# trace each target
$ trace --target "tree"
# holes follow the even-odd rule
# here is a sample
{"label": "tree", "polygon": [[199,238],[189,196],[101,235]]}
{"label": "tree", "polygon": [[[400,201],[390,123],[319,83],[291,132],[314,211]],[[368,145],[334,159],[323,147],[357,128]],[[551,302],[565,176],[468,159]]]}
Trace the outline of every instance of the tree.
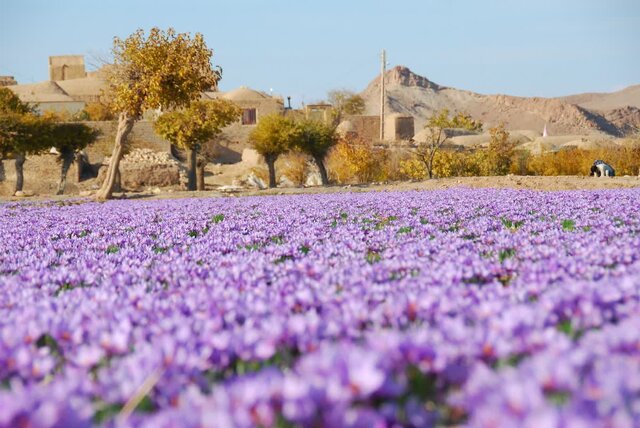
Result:
{"label": "tree", "polygon": [[13,156],[15,161],[16,179],[15,192],[22,191],[24,182],[24,164],[26,161],[26,156],[30,154],[38,154],[51,146],[48,145],[51,128],[51,123],[33,114],[4,113],[0,115],[0,153],[2,157]]}
{"label": "tree", "polygon": [[11,90],[5,87],[0,87],[0,114],[10,113],[23,114],[27,114],[34,113],[35,111],[34,107],[28,103],[22,102],[18,96],[14,94]]}
{"label": "tree", "polygon": [[18,134],[19,130],[20,119],[22,115],[33,113],[33,107],[28,104],[21,101],[18,96],[14,94],[11,90],[5,87],[0,87],[0,161],[12,152],[13,140]]}
{"label": "tree", "polygon": [[60,112],[46,111],[40,116],[42,120],[47,122],[49,126],[46,133],[43,137],[42,146],[45,148],[55,148],[58,155],[57,158],[61,165],[61,176],[56,194],[63,194],[68,172],[77,152],[81,151],[89,145],[94,143],[100,134],[100,131],[83,124],[70,122],[76,120],[76,115],[70,115],[67,111]]}
{"label": "tree", "polygon": [[332,113],[334,125],[337,125],[341,122],[344,115],[359,115],[364,113],[365,109],[365,101],[361,96],[348,90],[333,90],[328,93],[328,102],[333,106]]}
{"label": "tree", "polygon": [[463,129],[471,131],[479,131],[482,127],[482,123],[474,120],[468,115],[463,113],[456,113],[453,117],[449,117],[449,109],[444,109],[433,114],[427,121],[425,128],[428,131],[426,140],[419,143],[417,151],[417,155],[421,162],[425,164],[429,178],[430,180],[433,176],[433,160],[436,153],[442,146],[448,137],[447,130],[452,129]]}
{"label": "tree", "polygon": [[107,76],[109,84],[108,94],[114,109],[118,114],[118,125],[111,159],[103,185],[96,195],[96,199],[109,199],[112,195],[120,162],[127,144],[127,140],[135,121],[139,119],[145,110],[154,109],[168,110],[183,107],[198,99],[203,91],[215,88],[221,77],[221,69],[212,69],[211,62],[212,52],[206,45],[202,35],[198,33],[192,38],[188,33],[177,33],[172,29],[165,31],[153,27],[146,38],[143,30],[137,31],[124,40],[115,37],[113,47],[114,63]]}
{"label": "tree", "polygon": [[165,113],[158,118],[154,125],[155,131],[162,137],[188,152],[188,191],[196,190],[196,158],[202,144],[210,140],[221,132],[224,127],[236,121],[241,117],[242,111],[238,106],[229,101],[220,99],[209,101],[200,101],[194,102],[184,109]]}
{"label": "tree", "polygon": [[491,165],[492,173],[498,175],[504,175],[508,174],[510,170],[516,144],[509,140],[510,135],[508,131],[506,131],[504,124],[501,123],[500,125],[490,128],[489,157],[489,161]]}
{"label": "tree", "polygon": [[87,103],[83,111],[87,115],[87,120],[94,121],[111,121],[116,118],[113,111],[113,107],[107,103],[102,101],[97,102],[93,102]]}
{"label": "tree", "polygon": [[333,127],[317,121],[307,120],[303,120],[297,124],[299,132],[295,141],[294,145],[303,152],[311,156],[317,164],[320,172],[322,183],[325,186],[329,184],[328,175],[326,170],[324,161],[330,149],[338,143],[338,137]]}
{"label": "tree", "polygon": [[375,181],[384,181],[388,179],[390,170],[389,163],[388,151],[384,150],[377,150],[372,146],[358,137],[346,137],[340,139],[338,143],[331,151],[325,162],[331,166],[331,172],[336,181],[340,183],[354,182],[361,183],[365,183]]}
{"label": "tree", "polygon": [[[15,159],[16,177],[15,192],[23,190],[24,176],[24,166],[27,154],[37,154],[46,148],[47,136],[50,130],[50,122],[36,116],[34,107],[27,103],[22,102],[17,95],[7,88],[0,88],[0,160],[10,155]],[[4,177],[4,171],[0,171],[0,176]]]}
{"label": "tree", "polygon": [[273,114],[262,117],[255,128],[251,133],[249,138],[257,152],[263,156],[268,167],[269,171],[269,188],[276,188],[275,163],[278,157],[290,150],[293,145],[299,138],[300,130],[293,121],[278,114]]}
{"label": "tree", "polygon": [[56,123],[51,126],[49,138],[51,143],[51,147],[55,147],[58,153],[58,159],[61,164],[61,176],[56,194],[59,195],[63,194],[66,183],[66,179],[68,171],[75,157],[76,152],[81,151],[89,145],[95,142],[100,132],[83,124],[77,123]]}

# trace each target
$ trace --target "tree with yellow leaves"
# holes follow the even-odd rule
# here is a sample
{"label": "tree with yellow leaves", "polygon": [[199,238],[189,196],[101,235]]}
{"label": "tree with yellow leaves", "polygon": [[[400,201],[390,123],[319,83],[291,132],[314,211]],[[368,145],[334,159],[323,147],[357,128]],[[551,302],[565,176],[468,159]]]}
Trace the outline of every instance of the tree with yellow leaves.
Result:
{"label": "tree with yellow leaves", "polygon": [[203,144],[218,135],[224,127],[236,121],[241,117],[242,111],[237,105],[229,101],[221,99],[207,101],[197,101],[192,103],[186,108],[165,113],[158,118],[154,125],[155,130],[159,135],[178,147],[187,151],[188,167],[188,191],[196,191],[196,164],[197,154]]}
{"label": "tree with yellow leaves", "polygon": [[113,48],[114,62],[108,74],[109,89],[108,93],[111,104],[118,115],[118,125],[111,159],[106,176],[101,188],[96,194],[97,199],[102,200],[111,198],[117,175],[120,161],[124,153],[129,135],[135,123],[146,110],[167,110],[181,108],[200,98],[202,92],[216,87],[221,77],[221,68],[213,69],[211,63],[212,52],[207,46],[201,34],[197,33],[192,37],[187,33],[177,33],[172,29],[165,31],[153,27],[146,37],[144,30],[138,30],[126,39],[115,38]]}
{"label": "tree with yellow leaves", "polygon": [[331,148],[338,144],[339,138],[334,127],[317,121],[309,120],[303,120],[297,124],[298,130],[297,138],[293,144],[301,151],[311,156],[318,167],[323,185],[327,186],[329,182],[327,171],[325,165],[325,160]]}
{"label": "tree with yellow leaves", "polygon": [[488,157],[490,165],[491,175],[505,175],[509,173],[513,159],[516,145],[512,140],[511,142],[509,132],[505,129],[505,125],[502,123],[497,126],[490,128],[489,156]]}
{"label": "tree with yellow leaves", "polygon": [[249,138],[252,143],[254,148],[264,159],[267,164],[269,173],[269,188],[276,188],[276,182],[275,163],[279,156],[289,151],[299,139],[301,134],[300,128],[290,119],[277,114],[271,114],[261,118],[256,127],[251,133]]}
{"label": "tree with yellow leaves", "polygon": [[5,177],[2,159],[6,157],[12,157],[15,161],[16,179],[15,192],[22,191],[24,180],[24,165],[27,155],[40,153],[47,148],[47,139],[51,127],[49,122],[36,115],[34,106],[21,101],[17,95],[7,88],[0,88],[0,181],[4,181]]}
{"label": "tree with yellow leaves", "polygon": [[428,131],[426,140],[419,143],[417,151],[417,156],[426,167],[429,179],[433,178],[433,163],[435,155],[449,137],[448,130],[453,129],[463,129],[471,131],[479,131],[482,127],[482,123],[474,120],[468,114],[458,113],[451,117],[448,109],[442,109],[431,116],[427,121],[425,128]]}

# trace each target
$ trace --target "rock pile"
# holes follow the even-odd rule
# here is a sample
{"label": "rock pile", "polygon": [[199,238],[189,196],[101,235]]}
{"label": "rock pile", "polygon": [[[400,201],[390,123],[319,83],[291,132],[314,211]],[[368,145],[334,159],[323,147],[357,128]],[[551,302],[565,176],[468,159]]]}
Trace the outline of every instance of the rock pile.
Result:
{"label": "rock pile", "polygon": [[[149,149],[136,149],[124,156],[120,163],[121,181],[121,185],[126,189],[134,190],[146,187],[162,187],[178,185],[184,186],[187,181],[186,168],[169,153],[165,152],[156,152]],[[100,170],[98,178],[98,182],[102,182],[106,175],[107,167],[110,161],[110,157],[106,157],[103,162],[103,166]]]}

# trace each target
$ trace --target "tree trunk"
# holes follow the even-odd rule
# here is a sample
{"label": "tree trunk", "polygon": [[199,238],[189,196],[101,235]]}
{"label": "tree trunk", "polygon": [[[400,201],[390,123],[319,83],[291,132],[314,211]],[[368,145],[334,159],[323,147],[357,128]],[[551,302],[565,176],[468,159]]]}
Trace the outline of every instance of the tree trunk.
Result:
{"label": "tree trunk", "polygon": [[119,171],[119,164],[124,152],[125,147],[127,143],[127,139],[134,125],[134,119],[125,113],[121,113],[119,117],[118,127],[113,150],[111,160],[108,167],[107,174],[101,188],[98,191],[94,197],[98,200],[106,200],[111,198]]}
{"label": "tree trunk", "polygon": [[118,165],[118,169],[116,171],[115,175],[115,179],[113,187],[113,191],[116,192],[122,192],[122,186],[121,175],[120,170]]}
{"label": "tree trunk", "polygon": [[197,188],[198,191],[204,191],[205,189],[205,165],[206,164],[202,163],[201,164],[197,164],[196,174]]}
{"label": "tree trunk", "polygon": [[4,160],[1,156],[0,158],[0,182],[2,182],[6,180],[6,175],[3,160]]}
{"label": "tree trunk", "polygon": [[275,166],[275,162],[278,156],[268,155],[264,157],[267,164],[269,173],[269,188],[276,188],[277,186],[276,179]]}
{"label": "tree trunk", "polygon": [[82,181],[82,174],[84,167],[84,157],[82,152],[78,153],[75,159],[76,161],[76,182],[79,183]]}
{"label": "tree trunk", "polygon": [[190,191],[194,191],[197,189],[196,178],[197,156],[197,151],[194,149],[187,149],[187,163],[188,161],[187,170],[187,179],[188,177],[187,190]]}
{"label": "tree trunk", "polygon": [[322,183],[323,186],[327,186],[329,185],[329,181],[327,171],[324,164],[323,158],[319,156],[315,157],[314,158],[314,159],[319,169],[320,174]]}
{"label": "tree trunk", "polygon": [[56,195],[63,195],[68,172],[74,159],[74,155],[73,151],[63,149],[60,154],[61,158],[61,175],[58,188]]}
{"label": "tree trunk", "polygon": [[15,192],[22,191],[24,182],[24,174],[23,167],[26,160],[26,155],[23,153],[16,153],[15,156],[16,183],[15,188]]}
{"label": "tree trunk", "polygon": [[433,162],[437,148],[434,148],[431,152],[429,156],[428,164],[427,164],[429,179],[432,179],[433,177]]}

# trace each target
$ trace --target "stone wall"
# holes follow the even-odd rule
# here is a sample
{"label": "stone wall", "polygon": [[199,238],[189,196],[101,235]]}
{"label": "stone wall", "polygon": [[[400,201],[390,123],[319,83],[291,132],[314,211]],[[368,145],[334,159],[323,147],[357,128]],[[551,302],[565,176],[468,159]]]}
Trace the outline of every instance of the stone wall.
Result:
{"label": "stone wall", "polygon": [[71,115],[77,114],[82,111],[86,107],[86,103],[82,101],[63,101],[59,102],[44,102],[34,103],[36,110],[40,113],[48,112],[61,113],[67,113]]}
{"label": "stone wall", "polygon": [[[186,168],[173,158],[170,153],[153,151],[149,149],[135,149],[124,156],[119,165],[122,187],[127,190],[138,190],[148,187],[156,187],[177,186],[186,184]],[[101,185],[106,175],[107,167],[101,168],[96,181],[96,185]],[[110,158],[104,158],[105,165],[109,163]]]}
{"label": "stone wall", "polygon": [[[24,169],[25,178],[24,189],[39,194],[55,194],[60,175],[60,165],[54,155],[45,154],[38,156],[28,156]],[[223,134],[205,147],[210,159],[215,158],[215,162],[231,164],[241,162],[243,150],[249,147],[248,136],[254,126],[247,126],[236,123],[226,128]],[[84,149],[89,161],[97,174],[106,158],[111,156],[117,127],[117,121],[104,121],[100,122],[82,122],[91,127],[102,132],[96,143]],[[168,155],[172,152],[170,143],[157,135],[154,130],[152,121],[141,120],[135,123],[130,138],[130,151],[146,149]],[[170,166],[154,167],[147,178],[143,176],[148,172],[135,170],[133,166],[124,173],[131,178],[123,178],[125,187],[136,188],[147,186],[176,184],[178,167],[167,161]],[[15,183],[15,173],[14,160],[1,160],[4,171],[4,180],[0,179],[0,196],[9,196],[13,194]],[[78,182],[75,162],[67,176],[66,194],[77,194],[83,190],[88,190],[100,180],[89,180]]]}
{"label": "stone wall", "polygon": [[[112,151],[117,128],[117,121],[103,121],[101,122],[83,122],[87,125],[100,131],[101,135],[96,143],[85,150],[91,164],[102,163],[105,156],[110,156]],[[170,143],[157,135],[153,128],[153,122],[141,120],[135,123],[129,138],[131,145],[131,149],[140,148],[149,149],[153,151],[170,153]]]}
{"label": "stone wall", "polygon": [[[57,156],[49,154],[44,154],[37,156],[27,156],[27,160],[24,165],[24,191],[31,192],[37,194],[55,194],[61,174],[61,165],[57,160]],[[0,180],[0,196],[5,197],[13,195],[15,188],[16,177],[14,160],[5,160],[1,161],[5,176],[4,180]],[[65,194],[77,194],[84,188],[79,185],[77,169],[75,161],[68,172],[65,190]]]}
{"label": "stone wall", "polygon": [[[230,164],[240,162],[243,150],[252,146],[248,141],[250,132],[256,127],[234,123],[224,129],[222,134],[213,141],[206,144],[203,150],[208,158],[218,163]],[[135,123],[130,137],[131,149],[142,148],[160,152],[171,153],[171,144],[156,134],[154,130],[152,121],[141,120]],[[87,148],[86,152],[92,164],[101,163],[104,157],[111,155],[118,122],[84,122],[85,124],[101,131],[101,135],[95,145]]]}

